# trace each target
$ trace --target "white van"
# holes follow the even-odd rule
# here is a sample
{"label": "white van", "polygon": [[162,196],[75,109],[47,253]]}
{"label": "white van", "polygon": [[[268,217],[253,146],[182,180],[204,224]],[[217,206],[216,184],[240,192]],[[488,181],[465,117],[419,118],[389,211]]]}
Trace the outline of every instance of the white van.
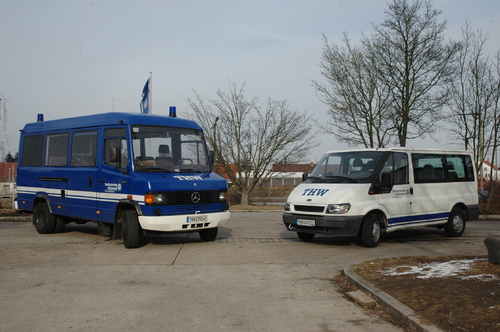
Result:
{"label": "white van", "polygon": [[479,213],[476,173],[472,153],[467,151],[459,151],[428,149],[401,148],[393,148],[332,151],[325,154],[307,179],[293,190],[288,198],[283,216],[283,222],[288,230],[297,232],[299,238],[305,241],[311,241],[317,233],[330,234],[334,236],[360,236],[364,246],[375,247],[379,244],[382,228],[388,232],[413,227],[436,226],[444,229],[447,236],[458,237],[464,232],[466,220],[477,220]]}

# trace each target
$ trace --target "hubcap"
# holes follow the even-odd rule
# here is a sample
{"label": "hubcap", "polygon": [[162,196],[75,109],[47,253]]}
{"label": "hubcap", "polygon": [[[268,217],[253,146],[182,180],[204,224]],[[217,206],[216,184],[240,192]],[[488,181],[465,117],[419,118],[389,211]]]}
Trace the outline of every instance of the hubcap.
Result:
{"label": "hubcap", "polygon": [[380,226],[378,222],[376,222],[373,224],[372,233],[372,237],[374,241],[377,241],[379,239],[380,233]]}
{"label": "hubcap", "polygon": [[460,231],[462,229],[463,225],[463,220],[460,215],[456,215],[453,220],[453,227],[456,231]]}

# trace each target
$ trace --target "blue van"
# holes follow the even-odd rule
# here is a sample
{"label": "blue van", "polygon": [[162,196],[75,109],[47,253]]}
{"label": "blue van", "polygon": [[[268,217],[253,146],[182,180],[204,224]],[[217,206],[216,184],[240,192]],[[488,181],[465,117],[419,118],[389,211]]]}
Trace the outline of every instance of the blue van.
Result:
{"label": "blue van", "polygon": [[230,217],[227,200],[228,189],[226,180],[213,172],[202,129],[196,122],[171,116],[125,113],[104,113],[64,119],[45,121],[39,116],[39,121],[27,124],[21,132],[17,182],[17,203],[19,209],[33,212],[33,222],[38,232],[44,234],[62,231],[68,222],[83,223],[89,221],[98,222],[98,234],[111,235],[113,239],[122,238],[126,248],[138,247],[140,234],[164,232],[198,232],[203,241],[213,241],[217,236],[218,226],[227,223]]}

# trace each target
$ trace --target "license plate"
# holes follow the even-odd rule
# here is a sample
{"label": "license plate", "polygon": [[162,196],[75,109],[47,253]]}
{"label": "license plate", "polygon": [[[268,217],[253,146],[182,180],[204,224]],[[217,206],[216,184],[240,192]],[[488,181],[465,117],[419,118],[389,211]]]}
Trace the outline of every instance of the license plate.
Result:
{"label": "license plate", "polygon": [[296,224],[302,226],[315,226],[315,220],[305,219],[296,219]]}
{"label": "license plate", "polygon": [[206,215],[199,215],[194,216],[190,216],[186,217],[186,221],[187,223],[200,222],[207,222],[208,220],[208,216]]}

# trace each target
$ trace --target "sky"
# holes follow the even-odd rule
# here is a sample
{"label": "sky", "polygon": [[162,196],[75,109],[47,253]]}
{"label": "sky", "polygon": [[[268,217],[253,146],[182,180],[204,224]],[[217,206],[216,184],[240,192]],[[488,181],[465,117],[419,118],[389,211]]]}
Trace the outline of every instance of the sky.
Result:
{"label": "sky", "polygon": [[[323,34],[333,43],[340,45],[345,31],[356,45],[361,33],[369,34],[374,24],[383,23],[388,2],[383,0],[135,0],[0,0],[0,108],[3,127],[0,127],[4,153],[18,151],[19,132],[27,122],[35,122],[40,112],[46,120],[107,112],[140,112],[141,90],[152,72],[152,113],[168,115],[169,106],[176,106],[179,118],[190,113],[186,99],[194,97],[193,89],[205,100],[216,99],[216,90],[229,91],[230,82],[245,86],[245,98],[258,97],[263,104],[269,98],[288,101],[291,109],[306,113],[319,121],[326,121],[328,107],[319,100],[310,81],[323,81],[319,66],[323,45]],[[492,58],[500,48],[500,0],[431,0],[434,8],[443,11],[439,19],[448,21],[447,38],[459,40],[464,23],[469,22],[473,29],[488,33],[487,52]],[[317,162],[325,151],[346,147],[314,127],[317,144],[304,162]],[[408,146],[457,148],[442,134],[436,141],[428,138],[408,142]]]}

